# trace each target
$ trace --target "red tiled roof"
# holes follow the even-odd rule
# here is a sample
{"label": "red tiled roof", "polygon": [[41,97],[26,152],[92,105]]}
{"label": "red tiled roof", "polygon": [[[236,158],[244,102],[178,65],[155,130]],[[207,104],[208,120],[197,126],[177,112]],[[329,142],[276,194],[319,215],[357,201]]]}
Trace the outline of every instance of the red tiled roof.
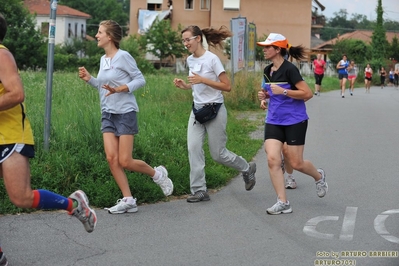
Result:
{"label": "red tiled roof", "polygon": [[[373,31],[363,30],[356,30],[356,31],[348,33],[346,33],[338,37],[325,42],[317,46],[312,48],[313,49],[322,49],[328,47],[330,47],[335,44],[338,40],[351,39],[361,40],[369,44],[371,43]],[[392,41],[395,36],[399,39],[399,33],[393,32],[386,32],[386,38],[389,43],[392,43]]]}
{"label": "red tiled roof", "polygon": [[[27,7],[30,12],[31,13],[35,13],[38,15],[50,15],[50,1],[46,0],[24,0],[24,6]],[[56,13],[57,16],[80,17],[87,18],[87,19],[91,18],[91,15],[72,8],[62,5],[57,4],[57,8]]]}

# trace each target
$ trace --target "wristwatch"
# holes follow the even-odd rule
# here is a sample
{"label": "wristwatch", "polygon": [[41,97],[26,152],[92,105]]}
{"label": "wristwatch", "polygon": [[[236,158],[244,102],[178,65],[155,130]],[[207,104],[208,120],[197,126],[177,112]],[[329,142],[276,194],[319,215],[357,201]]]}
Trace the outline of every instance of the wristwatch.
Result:
{"label": "wristwatch", "polygon": [[284,90],[283,93],[286,97],[287,94],[287,90]]}

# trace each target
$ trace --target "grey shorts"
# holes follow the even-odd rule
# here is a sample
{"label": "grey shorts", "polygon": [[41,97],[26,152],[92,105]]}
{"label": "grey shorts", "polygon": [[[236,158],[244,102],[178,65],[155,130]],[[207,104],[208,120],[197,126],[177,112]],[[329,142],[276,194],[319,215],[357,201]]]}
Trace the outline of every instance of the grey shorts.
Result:
{"label": "grey shorts", "polygon": [[0,145],[0,163],[4,162],[14,151],[20,153],[20,154],[29,158],[33,158],[35,154],[34,147],[33,145],[19,144],[7,144],[5,145]]}
{"label": "grey shorts", "polygon": [[126,135],[133,135],[138,134],[138,126],[136,112],[132,111],[124,114],[115,114],[104,112],[102,114],[101,125],[101,129],[102,133],[109,133],[107,132],[113,133],[117,136]]}

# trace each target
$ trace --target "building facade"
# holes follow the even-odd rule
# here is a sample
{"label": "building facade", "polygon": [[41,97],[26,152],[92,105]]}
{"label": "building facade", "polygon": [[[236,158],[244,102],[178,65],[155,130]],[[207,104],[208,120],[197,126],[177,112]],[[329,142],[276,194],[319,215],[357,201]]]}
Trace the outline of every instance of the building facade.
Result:
{"label": "building facade", "polygon": [[139,32],[139,16],[140,10],[152,10],[160,12],[167,10],[171,12],[165,19],[170,19],[172,28],[177,29],[179,24],[183,26],[196,25],[202,28],[211,26],[217,28],[224,25],[230,28],[230,20],[241,16],[246,18],[248,23],[252,22],[256,24],[258,38],[265,36],[272,32],[281,33],[288,39],[290,44],[295,45],[302,45],[307,48],[311,48],[311,40],[312,30],[320,28],[312,10],[319,8],[325,9],[318,1],[306,0],[284,1],[262,0],[165,0],[130,0],[130,34],[134,34]]}
{"label": "building facade", "polygon": [[[86,20],[92,17],[88,14],[80,11],[66,6],[61,5],[57,5],[56,12],[56,23],[55,40],[55,44],[60,44],[69,42],[76,38],[81,39],[86,39]],[[36,15],[36,22],[37,28],[41,31],[43,35],[48,36],[49,30],[51,9],[49,0],[25,0],[24,4],[31,13]]]}

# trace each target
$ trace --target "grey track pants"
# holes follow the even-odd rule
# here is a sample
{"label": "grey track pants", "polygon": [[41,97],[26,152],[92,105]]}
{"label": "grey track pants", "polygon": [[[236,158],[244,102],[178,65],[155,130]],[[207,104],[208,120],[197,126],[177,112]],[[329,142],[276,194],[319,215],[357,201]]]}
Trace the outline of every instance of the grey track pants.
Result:
{"label": "grey track pants", "polygon": [[227,117],[227,112],[224,104],[222,104],[216,118],[203,124],[196,121],[193,112],[191,112],[188,124],[187,135],[187,140],[190,169],[190,185],[191,193],[193,194],[197,191],[202,190],[207,191],[205,175],[205,156],[203,148],[206,135],[208,136],[208,143],[211,156],[214,161],[242,172],[248,170],[249,165],[247,161],[243,158],[230,151],[226,147],[227,137],[226,133]]}

